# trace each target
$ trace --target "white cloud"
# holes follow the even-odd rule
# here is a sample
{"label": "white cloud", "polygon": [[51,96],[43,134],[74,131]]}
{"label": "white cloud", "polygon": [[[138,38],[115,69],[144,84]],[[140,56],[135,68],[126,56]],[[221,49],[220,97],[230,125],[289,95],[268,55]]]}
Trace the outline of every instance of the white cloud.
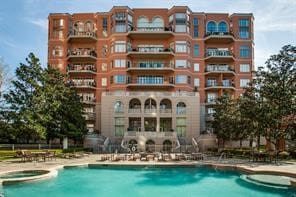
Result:
{"label": "white cloud", "polygon": [[266,5],[265,7],[258,7],[256,11],[255,12],[255,30],[258,32],[284,31],[287,31],[296,32],[296,17],[295,13],[296,7],[296,1],[292,0],[270,0]]}
{"label": "white cloud", "polygon": [[48,23],[47,19],[28,19],[28,22],[33,24],[37,26],[42,28],[42,29],[47,31],[48,27]]}

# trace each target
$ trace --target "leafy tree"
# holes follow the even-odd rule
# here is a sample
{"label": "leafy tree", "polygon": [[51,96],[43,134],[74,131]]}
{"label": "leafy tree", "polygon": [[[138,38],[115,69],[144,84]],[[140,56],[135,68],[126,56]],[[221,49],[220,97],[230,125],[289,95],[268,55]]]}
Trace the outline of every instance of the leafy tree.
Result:
{"label": "leafy tree", "polygon": [[7,103],[7,109],[5,114],[5,118],[10,121],[12,129],[16,137],[26,138],[27,142],[31,139],[42,138],[45,136],[45,128],[40,124],[39,120],[40,114],[36,113],[38,107],[34,101],[34,95],[41,85],[42,77],[43,70],[39,62],[39,59],[31,53],[27,59],[26,57],[26,64],[21,63],[19,68],[16,69],[16,80],[13,80],[12,83],[13,88],[9,90],[9,92],[3,95]]}
{"label": "leafy tree", "polygon": [[286,45],[280,51],[278,55],[273,55],[267,60],[266,65],[266,69],[260,67],[256,75],[256,81],[259,88],[258,92],[260,96],[263,100],[264,106],[264,113],[268,114],[268,120],[269,124],[267,128],[266,139],[276,145],[280,139],[283,139],[287,137],[293,137],[293,126],[295,129],[296,113],[296,46]]}
{"label": "leafy tree", "polygon": [[27,64],[21,64],[19,68],[16,71],[16,80],[12,80],[13,89],[10,89],[8,93],[4,95],[6,103],[6,109],[2,110],[1,114],[6,123],[9,123],[9,134],[13,134],[13,138],[18,139],[26,139],[27,141],[37,139],[48,139],[68,137],[76,139],[81,138],[86,131],[86,123],[83,115],[83,108],[80,99],[75,90],[68,86],[66,82],[66,76],[61,74],[59,71],[49,67],[45,69],[42,68],[38,58],[36,58],[32,52],[26,60]]}

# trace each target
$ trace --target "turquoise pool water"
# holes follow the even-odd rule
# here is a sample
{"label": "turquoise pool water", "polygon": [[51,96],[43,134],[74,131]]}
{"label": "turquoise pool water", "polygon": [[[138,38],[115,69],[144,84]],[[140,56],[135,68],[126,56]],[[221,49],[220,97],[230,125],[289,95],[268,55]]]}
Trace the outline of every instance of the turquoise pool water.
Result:
{"label": "turquoise pool water", "polygon": [[257,197],[261,196],[265,197],[272,196],[296,196],[296,191],[289,189],[275,189],[258,186],[245,182],[239,178],[239,173],[227,171],[216,171],[213,169],[201,167],[190,168],[122,168],[102,167],[104,168],[75,168],[60,170],[58,176],[52,179],[39,182],[18,184],[14,185],[3,186],[0,190],[6,197],[84,197],[119,197],[123,196],[134,197],[148,196],[157,197],[168,196],[172,197],[209,196],[234,197],[245,196]]}

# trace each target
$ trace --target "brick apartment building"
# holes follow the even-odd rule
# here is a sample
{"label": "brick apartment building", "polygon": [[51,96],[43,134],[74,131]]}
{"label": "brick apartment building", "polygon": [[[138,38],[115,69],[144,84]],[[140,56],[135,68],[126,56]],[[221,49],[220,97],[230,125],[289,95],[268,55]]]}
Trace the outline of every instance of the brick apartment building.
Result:
{"label": "brick apartment building", "polygon": [[204,149],[215,144],[215,140],[212,136],[211,124],[214,104],[217,97],[226,94],[234,98],[238,97],[252,77],[253,63],[253,14],[235,13],[231,15],[227,13],[214,13],[194,12],[185,6],[175,6],[170,9],[149,8],[140,8],[132,9],[126,6],[115,6],[108,12],[70,14],[66,13],[53,13],[49,15],[48,50],[48,62],[50,66],[58,68],[64,73],[68,73],[70,82],[77,90],[85,107],[85,116],[89,133],[85,140],[85,145],[95,148],[102,146],[106,148],[111,145],[126,148],[136,145],[139,150],[164,149],[175,149],[183,145],[191,145]]}

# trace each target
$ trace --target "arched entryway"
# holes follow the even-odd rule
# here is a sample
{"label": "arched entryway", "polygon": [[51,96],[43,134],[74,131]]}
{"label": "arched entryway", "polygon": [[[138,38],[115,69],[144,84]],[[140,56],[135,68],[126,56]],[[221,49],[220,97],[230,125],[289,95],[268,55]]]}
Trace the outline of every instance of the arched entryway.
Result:
{"label": "arched entryway", "polygon": [[170,140],[167,140],[163,141],[163,151],[166,152],[171,152],[172,150],[172,142]]}
{"label": "arched entryway", "polygon": [[152,140],[147,140],[146,143],[146,152],[153,153],[151,152],[155,152],[155,142]]}
{"label": "arched entryway", "polygon": [[128,144],[129,150],[132,152],[136,152],[137,151],[137,147],[138,143],[137,140],[133,139],[131,139]]}

